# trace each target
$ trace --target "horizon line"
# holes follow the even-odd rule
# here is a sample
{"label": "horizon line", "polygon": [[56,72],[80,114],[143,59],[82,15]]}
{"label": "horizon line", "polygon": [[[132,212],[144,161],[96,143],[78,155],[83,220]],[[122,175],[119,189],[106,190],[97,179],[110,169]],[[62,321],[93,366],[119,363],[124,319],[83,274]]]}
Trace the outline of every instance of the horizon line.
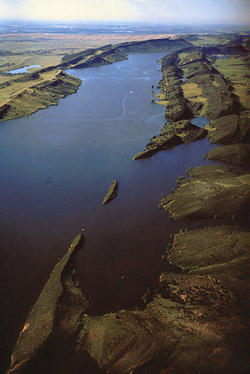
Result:
{"label": "horizon line", "polygon": [[98,24],[118,24],[137,25],[138,23],[141,25],[168,27],[169,25],[188,26],[221,26],[236,27],[234,26],[241,27],[250,27],[250,23],[235,23],[224,21],[218,22],[204,21],[190,22],[170,21],[166,21],[166,23],[161,22],[147,21],[139,20],[133,21],[123,20],[125,21],[119,20],[97,20],[75,19],[70,20],[62,19],[61,20],[55,19],[51,19],[49,20],[33,18],[29,19],[19,19],[11,18],[1,19],[0,17],[0,22],[12,22],[25,23],[29,22],[54,23],[68,23],[66,24],[75,23]]}

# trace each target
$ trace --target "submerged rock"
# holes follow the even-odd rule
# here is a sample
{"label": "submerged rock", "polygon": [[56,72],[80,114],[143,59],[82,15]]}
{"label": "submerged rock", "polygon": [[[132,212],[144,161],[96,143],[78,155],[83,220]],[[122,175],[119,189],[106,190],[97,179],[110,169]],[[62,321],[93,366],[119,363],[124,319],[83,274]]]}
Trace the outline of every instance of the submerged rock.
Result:
{"label": "submerged rock", "polygon": [[116,180],[114,180],[109,188],[107,193],[103,201],[103,204],[106,204],[107,203],[116,197],[118,192],[118,184]]}

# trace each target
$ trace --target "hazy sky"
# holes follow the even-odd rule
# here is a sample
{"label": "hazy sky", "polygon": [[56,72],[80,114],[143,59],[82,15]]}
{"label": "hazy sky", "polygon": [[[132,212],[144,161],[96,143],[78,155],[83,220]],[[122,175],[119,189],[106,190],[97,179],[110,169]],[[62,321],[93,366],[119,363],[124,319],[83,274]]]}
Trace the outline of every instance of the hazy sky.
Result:
{"label": "hazy sky", "polygon": [[250,24],[250,0],[0,0],[0,19],[43,20],[63,20],[108,21],[130,21],[162,23],[168,22],[203,23],[221,23]]}

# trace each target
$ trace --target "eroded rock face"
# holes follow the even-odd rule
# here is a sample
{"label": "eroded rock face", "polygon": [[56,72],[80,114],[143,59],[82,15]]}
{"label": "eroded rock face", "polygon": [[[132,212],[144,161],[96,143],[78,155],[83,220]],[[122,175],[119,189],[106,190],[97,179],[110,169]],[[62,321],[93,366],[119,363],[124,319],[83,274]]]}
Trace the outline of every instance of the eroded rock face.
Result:
{"label": "eroded rock face", "polygon": [[223,117],[217,119],[213,121],[213,125],[214,127],[213,131],[210,131],[208,137],[211,143],[225,143],[227,144],[233,142],[233,141],[236,136],[237,131],[239,126],[239,116],[235,114],[230,114],[230,115]]}
{"label": "eroded rock face", "polygon": [[171,324],[162,322],[153,312],[153,304],[143,311],[129,311],[123,310],[117,313],[112,313],[99,317],[83,317],[83,329],[80,333],[80,345],[78,349],[83,350],[87,350],[90,354],[98,363],[100,367],[109,373],[131,373],[138,367],[161,354],[170,352],[176,343],[176,338],[174,334],[174,329]]}
{"label": "eroded rock face", "polygon": [[219,161],[228,163],[241,166],[244,165],[248,165],[250,162],[250,144],[246,144],[238,143],[237,144],[227,145],[215,148],[212,148],[208,155],[207,154],[206,158]]}
{"label": "eroded rock face", "polygon": [[[173,366],[180,371],[174,369],[172,373],[192,373],[192,359],[197,363],[193,372],[218,373],[247,373],[250,362],[249,348],[245,348],[249,345],[249,316],[248,311],[250,306],[249,297],[250,288],[249,284],[250,272],[250,232],[235,226],[217,226],[176,234],[174,238],[173,244],[168,253],[168,261],[182,269],[183,273],[177,274],[166,272],[161,275],[159,292],[167,294],[169,299],[185,307],[185,315],[184,322],[191,327],[195,326],[207,334],[205,340],[195,332],[193,338],[196,344],[195,352],[190,352],[188,341],[187,344],[188,350],[185,356],[186,363],[181,355],[177,356]],[[200,363],[202,356],[207,365],[207,371]],[[240,341],[241,349],[236,348]],[[197,345],[199,339],[201,346]]]}
{"label": "eroded rock face", "polygon": [[[58,105],[59,99],[76,92],[81,84],[81,80],[51,66],[50,71],[54,70],[54,74],[52,78],[48,80],[43,77],[42,81],[39,80],[39,73],[34,74],[32,73],[23,78],[17,78],[11,83],[13,86],[13,95],[9,98],[8,103],[1,106],[0,109],[0,122],[27,116],[34,113],[39,109],[43,109],[51,105]],[[16,88],[22,81],[26,81],[26,88],[21,90]],[[50,69],[48,68],[39,70],[39,72],[43,72]]]}
{"label": "eroded rock face", "polygon": [[204,138],[208,131],[192,124],[190,120],[181,120],[173,122],[164,125],[159,136],[154,136],[146,146],[147,149],[141,152],[136,154],[133,158],[134,160],[151,156],[161,150],[165,149],[169,149],[181,144],[188,143]]}
{"label": "eroded rock face", "polygon": [[212,126],[208,133],[208,137],[211,143],[232,144],[241,142],[245,143],[249,143],[250,137],[250,115],[249,111],[241,111],[239,115],[237,114],[231,114],[217,119],[212,122]]}
{"label": "eroded rock face", "polygon": [[163,149],[169,149],[181,144],[183,144],[182,140],[179,136],[173,135],[161,135],[159,136],[151,139],[151,142],[146,146],[146,150],[145,150],[134,155],[133,160],[137,160],[137,159],[149,157]]}
{"label": "eroded rock face", "polygon": [[73,277],[74,267],[74,262],[76,253],[83,244],[84,241],[82,236],[78,235],[73,241],[67,252],[54,268],[38,299],[33,307],[23,328],[19,336],[11,358],[11,362],[8,374],[29,372],[27,367],[39,354],[44,348],[49,341],[57,336],[58,340],[57,344],[60,345],[60,334],[66,341],[75,331],[75,326],[80,314],[88,308],[88,300],[75,285]]}
{"label": "eroded rock face", "polygon": [[[32,310],[19,337],[13,353],[10,367],[7,373],[23,374],[71,373],[75,358],[90,355],[104,372],[113,374],[146,373],[158,374],[201,373],[236,373],[240,366],[240,373],[247,373],[249,358],[247,354],[248,343],[245,329],[249,327],[249,320],[244,312],[248,309],[250,257],[250,233],[231,226],[221,226],[199,230],[195,230],[174,236],[174,242],[168,254],[168,262],[174,264],[173,269],[161,274],[154,300],[148,303],[144,310],[125,310],[96,317],[86,315],[87,299],[77,287],[73,279],[74,267],[74,257],[83,240],[81,235],[77,236],[66,254],[55,267],[39,298]],[[66,358],[67,369],[53,360],[57,354],[59,362]],[[235,347],[240,339],[245,345],[240,353]],[[77,373],[86,373],[84,362]]]}
{"label": "eroded rock face", "polygon": [[239,218],[249,216],[250,200],[250,174],[241,174],[231,168],[214,165],[209,165],[195,168],[188,173],[192,178],[180,180],[177,190],[171,194],[161,199],[160,203],[164,210],[169,212],[174,219],[205,218],[217,218],[222,217]]}
{"label": "eroded rock face", "polygon": [[207,130],[198,126],[192,124],[190,120],[181,120],[179,121],[173,122],[165,124],[162,129],[161,132],[160,136],[165,136],[174,134],[175,135],[181,138],[182,142],[185,143],[189,143],[194,141],[199,140],[205,137],[207,133]]}
{"label": "eroded rock face", "polygon": [[[170,262],[182,268],[186,272],[193,275],[210,276],[215,277],[225,284],[226,289],[229,286],[235,293],[239,299],[240,294],[246,296],[250,290],[250,284],[248,280],[250,274],[248,271],[250,264],[250,232],[243,230],[236,226],[229,226],[223,225],[177,234],[174,238],[174,242],[169,254],[168,258]],[[214,297],[213,300],[207,300],[207,303],[216,301]]]}

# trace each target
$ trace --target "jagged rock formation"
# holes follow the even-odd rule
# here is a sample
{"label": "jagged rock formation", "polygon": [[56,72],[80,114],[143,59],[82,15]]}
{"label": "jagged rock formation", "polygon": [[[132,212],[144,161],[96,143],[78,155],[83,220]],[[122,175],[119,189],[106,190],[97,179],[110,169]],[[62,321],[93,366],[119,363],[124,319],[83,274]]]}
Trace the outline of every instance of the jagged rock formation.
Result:
{"label": "jagged rock formation", "polygon": [[134,160],[147,157],[152,155],[157,152],[164,149],[169,149],[180,144],[189,143],[201,139],[205,137],[208,131],[192,124],[190,120],[181,120],[167,124],[165,124],[161,131],[160,135],[153,137],[146,147],[147,149],[137,154],[133,158]]}

